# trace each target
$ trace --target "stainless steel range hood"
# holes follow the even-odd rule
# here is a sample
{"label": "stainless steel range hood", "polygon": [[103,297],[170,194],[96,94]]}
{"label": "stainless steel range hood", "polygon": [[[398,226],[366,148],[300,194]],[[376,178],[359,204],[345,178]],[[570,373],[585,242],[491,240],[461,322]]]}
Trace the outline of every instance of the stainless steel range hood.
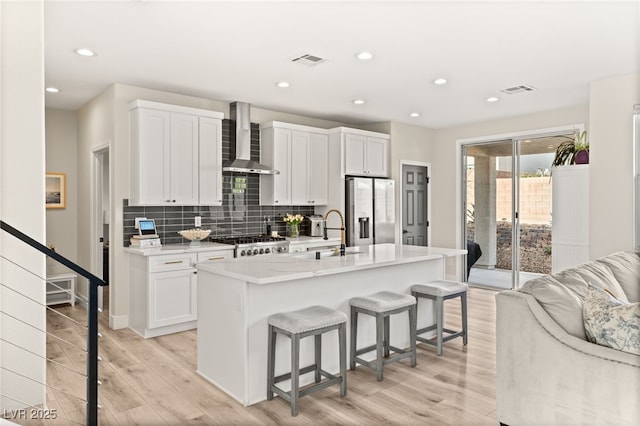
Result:
{"label": "stainless steel range hood", "polygon": [[235,135],[232,134],[232,143],[235,141],[236,154],[234,159],[226,161],[223,165],[223,171],[262,174],[279,174],[279,172],[250,159],[251,132],[250,111],[250,104],[241,102],[235,102],[230,104],[230,119],[235,125]]}

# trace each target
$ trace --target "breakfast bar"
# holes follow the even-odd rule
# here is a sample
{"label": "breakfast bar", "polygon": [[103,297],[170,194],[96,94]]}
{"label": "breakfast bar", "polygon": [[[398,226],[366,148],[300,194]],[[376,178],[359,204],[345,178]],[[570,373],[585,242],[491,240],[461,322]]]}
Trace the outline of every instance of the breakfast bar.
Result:
{"label": "breakfast bar", "polygon": [[[467,250],[385,244],[358,247],[348,247],[346,256],[338,256],[333,250],[261,257],[252,259],[231,259],[212,264],[198,264],[197,372],[244,405],[251,405],[266,399],[267,377],[267,318],[274,313],[291,311],[314,305],[322,305],[349,314],[349,299],[385,290],[409,294],[411,285],[444,278],[445,257],[464,255]],[[339,368],[335,337],[330,335],[323,342],[323,370],[336,373]],[[409,346],[407,317],[391,320],[391,341],[396,347]],[[373,319],[364,318],[359,322],[358,347],[373,344],[375,337],[375,325]],[[283,356],[276,359],[276,375],[289,371],[289,345],[283,341],[277,341],[277,352]],[[313,338],[301,341],[300,354],[301,366],[313,359]],[[421,304],[417,318],[432,318],[431,304]],[[313,377],[302,376],[301,384],[309,383]]]}

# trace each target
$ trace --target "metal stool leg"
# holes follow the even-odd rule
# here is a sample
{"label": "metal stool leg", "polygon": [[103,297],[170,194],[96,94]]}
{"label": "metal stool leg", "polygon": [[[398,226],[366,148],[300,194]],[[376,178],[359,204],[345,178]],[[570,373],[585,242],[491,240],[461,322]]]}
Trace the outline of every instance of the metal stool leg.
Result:
{"label": "metal stool leg", "polygon": [[417,303],[409,309],[409,317],[410,345],[410,349],[412,353],[411,360],[411,366],[415,367],[417,363],[417,352],[416,348],[417,342],[416,343],[417,315]]}
{"label": "metal stool leg", "polygon": [[356,364],[355,360],[356,354],[357,332],[357,324],[358,314],[355,308],[351,306],[350,336],[350,369],[353,370],[356,368]]}
{"label": "metal stool leg", "polygon": [[435,302],[436,314],[436,339],[437,355],[441,356],[443,352],[443,339],[444,317],[444,302],[442,297],[437,297]]}
{"label": "metal stool leg", "polygon": [[321,368],[322,340],[322,334],[318,334],[313,337],[315,337],[315,342],[314,346],[315,352],[315,382],[318,383],[321,381],[321,376],[320,372]]}
{"label": "metal stool leg", "polygon": [[267,393],[267,399],[272,400],[274,395],[273,393],[272,386],[274,385],[275,369],[275,359],[276,337],[276,333],[273,326],[269,325],[268,336],[268,370]]}
{"label": "metal stool leg", "polygon": [[468,341],[467,315],[467,294],[465,291],[461,296],[461,304],[462,318],[463,340],[463,345],[467,345]]}
{"label": "metal stool leg", "polygon": [[291,412],[292,416],[297,416],[298,412],[299,386],[299,348],[300,338],[298,334],[293,334],[291,337],[291,389],[290,393],[291,399]]}
{"label": "metal stool leg", "polygon": [[384,358],[383,360],[384,350],[384,316],[380,313],[376,313],[376,369],[377,381],[383,381],[383,366]]}
{"label": "metal stool leg", "polygon": [[347,385],[346,362],[346,324],[344,323],[339,326],[338,332],[339,336],[339,358],[341,380],[340,387],[340,395],[345,396],[347,392]]}
{"label": "metal stool leg", "polygon": [[390,316],[385,314],[384,319],[384,337],[383,346],[384,356],[385,358],[389,357],[390,335]]}

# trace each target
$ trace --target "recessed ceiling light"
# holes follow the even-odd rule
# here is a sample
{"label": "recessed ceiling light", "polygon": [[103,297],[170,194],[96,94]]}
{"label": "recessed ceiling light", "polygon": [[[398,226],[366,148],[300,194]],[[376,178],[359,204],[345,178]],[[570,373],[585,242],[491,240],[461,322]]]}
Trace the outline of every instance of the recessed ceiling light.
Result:
{"label": "recessed ceiling light", "polygon": [[281,81],[276,84],[276,85],[281,88],[286,88],[290,87],[290,83],[285,81]]}
{"label": "recessed ceiling light", "polygon": [[500,99],[497,97],[490,97],[485,100],[488,102],[496,102]]}
{"label": "recessed ceiling light", "polygon": [[437,85],[442,85],[448,82],[447,81],[445,78],[438,78],[434,80],[433,83]]}
{"label": "recessed ceiling light", "polygon": [[89,57],[96,56],[96,53],[93,51],[87,48],[79,48],[73,51],[79,55]]}
{"label": "recessed ceiling light", "polygon": [[60,89],[59,89],[55,87],[47,87],[45,90],[50,93],[56,93],[60,92]]}
{"label": "recessed ceiling light", "polygon": [[361,52],[356,55],[358,59],[363,60],[369,60],[373,58],[373,54],[369,52],[365,51]]}
{"label": "recessed ceiling light", "polygon": [[411,118],[412,117],[419,117],[421,114],[417,112],[413,112],[409,114]]}
{"label": "recessed ceiling light", "polygon": [[365,101],[361,99],[355,99],[357,100],[353,100],[353,103],[357,105],[361,105],[365,103]]}

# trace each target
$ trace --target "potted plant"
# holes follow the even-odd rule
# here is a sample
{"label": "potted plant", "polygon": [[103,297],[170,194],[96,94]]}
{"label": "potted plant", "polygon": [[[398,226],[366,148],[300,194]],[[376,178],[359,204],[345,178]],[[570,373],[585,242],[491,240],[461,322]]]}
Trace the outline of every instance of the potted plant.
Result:
{"label": "potted plant", "polygon": [[570,140],[568,140],[563,142],[557,147],[555,156],[551,166],[556,166],[578,164],[589,164],[589,144],[586,130],[581,132],[577,131],[573,137],[562,136]]}

